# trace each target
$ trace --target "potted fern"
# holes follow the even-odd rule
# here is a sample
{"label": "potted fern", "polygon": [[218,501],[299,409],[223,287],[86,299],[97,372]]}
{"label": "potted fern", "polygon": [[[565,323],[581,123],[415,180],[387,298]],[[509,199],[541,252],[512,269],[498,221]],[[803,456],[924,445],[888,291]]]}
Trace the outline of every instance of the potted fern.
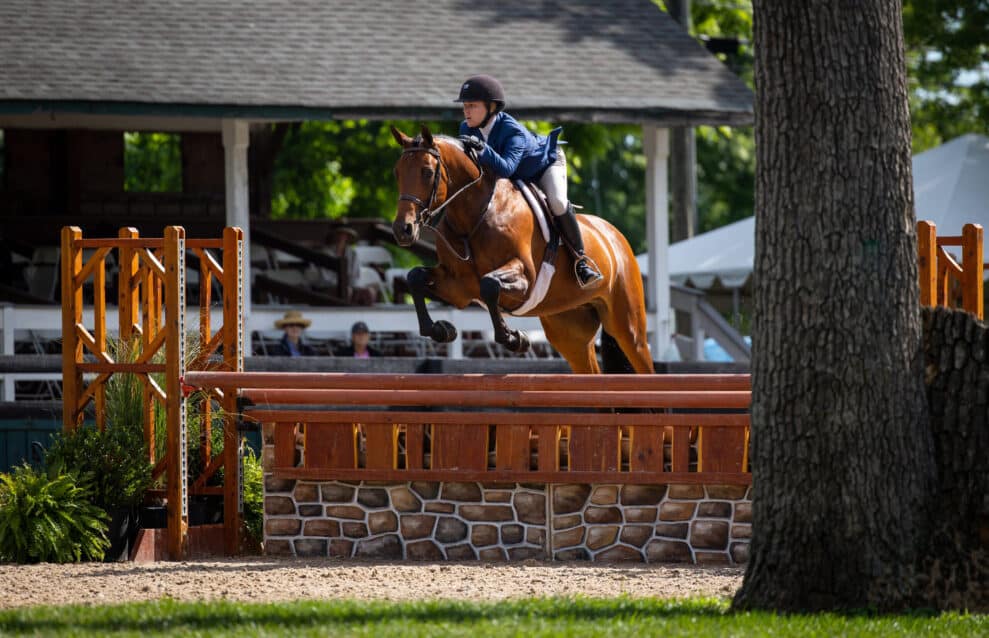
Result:
{"label": "potted fern", "polygon": [[91,477],[37,471],[25,463],[10,474],[0,474],[0,562],[34,563],[39,562],[77,562],[81,560],[102,560],[109,545],[104,529],[107,514],[90,502],[91,496],[88,481]]}

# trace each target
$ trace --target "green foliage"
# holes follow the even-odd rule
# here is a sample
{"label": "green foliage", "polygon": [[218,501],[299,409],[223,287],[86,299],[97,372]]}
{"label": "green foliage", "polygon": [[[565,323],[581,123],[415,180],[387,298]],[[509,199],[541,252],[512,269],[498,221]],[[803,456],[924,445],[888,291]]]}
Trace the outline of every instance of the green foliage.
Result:
{"label": "green foliage", "polygon": [[263,483],[263,472],[260,460],[251,448],[245,445],[245,451],[243,461],[244,503],[243,521],[248,534],[254,545],[260,547],[263,540],[263,510],[264,506]]}
{"label": "green foliage", "polygon": [[112,606],[30,607],[0,611],[0,634],[98,636],[112,635],[283,636],[398,636],[406,638],[444,636],[494,637],[523,636],[530,638],[577,636],[652,636],[701,638],[728,636],[849,636],[870,637],[924,636],[937,637],[986,635],[989,630],[989,616],[978,614],[904,614],[895,616],[818,614],[729,613],[725,602],[709,599],[671,600],[623,597],[608,599],[568,598],[543,598],[481,603],[453,600],[426,600],[402,603],[343,600],[320,600],[265,604],[224,601],[189,603],[169,599]]}
{"label": "green foliage", "polygon": [[903,10],[904,34],[911,93],[911,108],[914,153],[922,151],[969,132],[984,133],[989,124],[989,6],[982,0],[905,0]]}
{"label": "green foliage", "polygon": [[143,436],[138,423],[136,427],[119,425],[109,426],[102,432],[93,427],[81,427],[70,433],[56,434],[46,456],[46,462],[50,470],[59,474],[71,473],[77,476],[91,476],[90,498],[93,504],[105,510],[110,508],[135,506],[140,503],[151,482],[151,466],[145,458]]}
{"label": "green foliage", "polygon": [[[421,124],[407,121],[378,122],[348,120],[344,121],[307,121],[293,127],[286,136],[275,163],[272,190],[272,215],[276,218],[311,219],[348,217],[361,218],[390,218],[394,213],[397,189],[392,171],[399,155],[398,148],[389,127],[393,124],[410,135],[417,133]],[[425,122],[434,133],[457,134],[456,123]]]}
{"label": "green foliage", "polygon": [[52,475],[39,473],[26,464],[14,469],[13,474],[0,474],[0,562],[11,561],[19,563],[52,562],[63,563],[84,560],[101,560],[109,544],[105,534],[106,514],[99,508],[91,504],[91,491],[84,483],[89,477],[80,478],[70,474]]}
{"label": "green foliage", "polygon": [[178,134],[160,133],[124,133],[125,149],[124,161],[125,177],[124,190],[128,192],[182,192],[181,138]]}

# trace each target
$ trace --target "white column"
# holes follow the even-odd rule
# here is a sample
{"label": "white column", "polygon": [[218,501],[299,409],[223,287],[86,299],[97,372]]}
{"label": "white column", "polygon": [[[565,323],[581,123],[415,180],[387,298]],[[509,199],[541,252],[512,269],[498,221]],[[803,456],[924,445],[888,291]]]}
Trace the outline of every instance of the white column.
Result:
{"label": "white column", "polygon": [[647,312],[652,315],[654,328],[650,344],[654,359],[659,360],[669,345],[672,332],[671,320],[670,282],[668,273],[669,223],[668,170],[669,144],[669,130],[648,124],[643,126],[643,146],[646,157],[646,206],[648,257],[648,282],[646,292]]}
{"label": "white column", "polygon": [[249,195],[248,166],[249,126],[247,120],[225,119],[222,122],[222,136],[225,159],[225,182],[226,226],[238,226],[244,231],[243,256],[243,304],[245,316],[250,313],[251,295]]}

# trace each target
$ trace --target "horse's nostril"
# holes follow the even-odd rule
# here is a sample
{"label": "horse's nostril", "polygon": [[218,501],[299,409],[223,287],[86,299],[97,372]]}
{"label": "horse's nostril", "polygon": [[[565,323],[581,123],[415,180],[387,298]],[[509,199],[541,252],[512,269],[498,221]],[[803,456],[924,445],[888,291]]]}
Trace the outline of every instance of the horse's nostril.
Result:
{"label": "horse's nostril", "polygon": [[411,223],[407,223],[404,228],[404,232],[406,236],[412,236],[413,234],[413,226]]}

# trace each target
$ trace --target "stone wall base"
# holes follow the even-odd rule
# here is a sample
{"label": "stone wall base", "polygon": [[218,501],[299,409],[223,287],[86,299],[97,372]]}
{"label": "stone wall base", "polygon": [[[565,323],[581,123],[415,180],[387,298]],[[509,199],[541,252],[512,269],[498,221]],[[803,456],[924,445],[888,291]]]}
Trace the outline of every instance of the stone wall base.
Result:
{"label": "stone wall base", "polygon": [[480,560],[497,561],[535,559],[722,564],[737,564],[747,562],[751,525],[751,489],[743,486],[708,486],[570,485],[412,482],[398,483],[287,480],[265,475],[265,554],[276,555],[351,557],[422,560]]}

